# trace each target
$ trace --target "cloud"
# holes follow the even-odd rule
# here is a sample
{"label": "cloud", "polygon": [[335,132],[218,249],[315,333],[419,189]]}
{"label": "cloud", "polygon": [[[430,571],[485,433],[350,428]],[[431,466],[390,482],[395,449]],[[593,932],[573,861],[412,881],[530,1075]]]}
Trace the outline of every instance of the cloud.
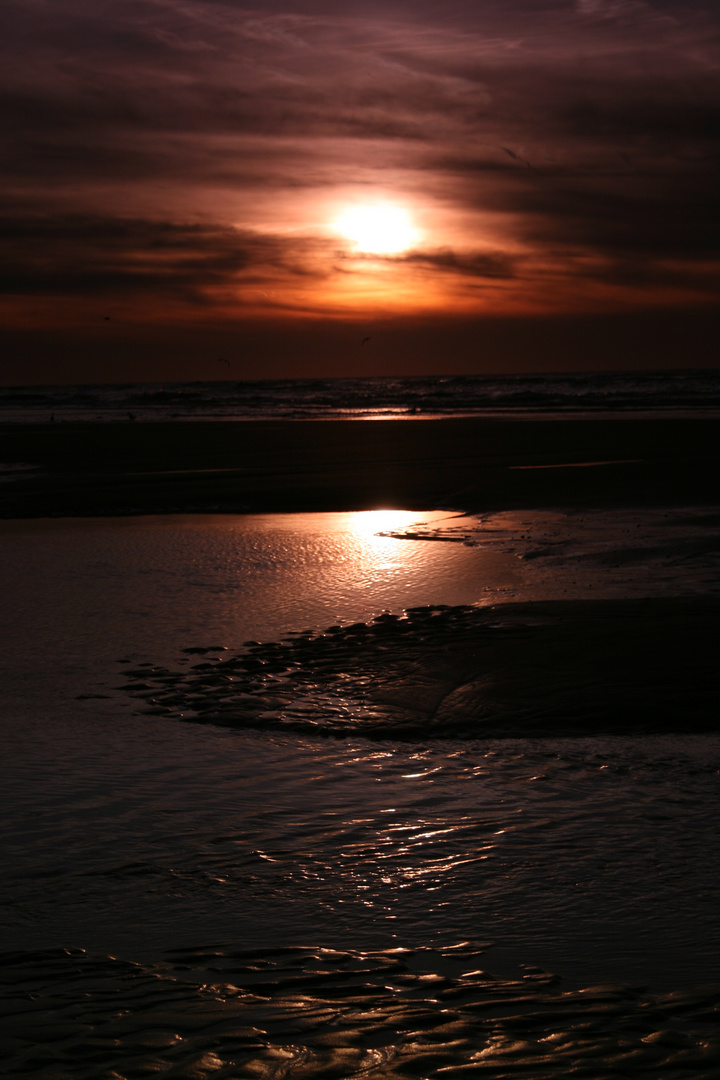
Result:
{"label": "cloud", "polygon": [[390,4],[256,1],[251,8],[220,0],[6,0],[0,20],[5,55],[0,78],[0,109],[5,119],[0,172],[16,222],[4,221],[2,287],[8,292],[36,295],[139,295],[150,291],[207,307],[248,283],[278,290],[273,304],[296,305],[298,279],[326,290],[334,261],[322,218],[327,200],[391,194],[424,212],[429,235],[421,250],[393,260],[398,273],[433,275],[451,284],[496,279],[519,289],[532,279],[539,290],[548,267],[547,304],[560,294],[568,304],[576,280],[595,280],[629,289],[628,282],[685,281],[687,291],[707,295],[719,246],[716,206],[720,179],[720,97],[716,67],[720,17],[712,4],[627,0],[489,0],[481,5],[402,0]]}
{"label": "cloud", "polygon": [[[621,81],[625,95],[615,120],[634,117],[639,93],[672,96],[666,61],[671,60],[674,80],[690,80],[685,91],[695,95],[704,68],[709,92],[713,81],[712,38],[705,23],[686,27],[675,42],[664,23],[648,37],[635,26],[618,35],[608,26],[590,36],[582,19],[573,20],[564,5],[534,4],[483,5],[484,20],[475,14],[460,26],[451,6],[446,18],[425,23],[401,8],[390,8],[384,17],[360,16],[352,5],[308,14],[270,10],[249,13],[231,4],[148,1],[132,4],[111,0],[96,7],[67,0],[48,6],[7,0],[7,54],[2,102],[21,154],[47,140],[49,151],[62,143],[68,163],[74,150],[90,176],[97,159],[92,148],[118,148],[134,158],[171,155],[173,137],[196,138],[198,158],[214,136],[383,139],[498,142],[516,152],[510,134],[552,153],[558,134],[554,117],[562,110],[577,121]],[[644,77],[627,78],[641,61],[645,69]],[[165,145],[142,140],[147,134],[167,141]]]}
{"label": "cloud", "polygon": [[0,291],[6,295],[86,297],[117,296],[174,297],[191,304],[204,305],[224,299],[229,290],[281,273],[286,276],[313,276],[310,257],[303,261],[299,245],[294,243],[291,250],[273,237],[244,234],[232,228],[158,221],[70,215],[56,218],[31,217],[0,220]]}
{"label": "cloud", "polygon": [[[511,279],[515,272],[514,262],[502,253],[456,252],[450,249],[410,251],[396,256],[380,256],[338,251],[334,241],[295,236],[282,238],[232,228],[154,220],[109,218],[88,215],[12,216],[0,220],[0,295],[22,297],[114,298],[173,299],[201,307],[242,303],[243,289],[251,285],[254,290],[308,282],[326,286],[339,262],[342,273],[367,277],[383,266],[402,272],[433,274],[450,282],[454,279]],[[266,294],[266,306],[283,306],[281,296]],[[297,307],[297,299],[286,301],[289,308]]]}
{"label": "cloud", "polygon": [[513,259],[503,253],[494,254],[457,252],[450,249],[443,249],[436,251],[413,251],[401,256],[396,256],[392,261],[416,266],[428,270],[435,270],[447,274],[475,278],[481,281],[487,279],[510,279],[516,276],[518,260]]}

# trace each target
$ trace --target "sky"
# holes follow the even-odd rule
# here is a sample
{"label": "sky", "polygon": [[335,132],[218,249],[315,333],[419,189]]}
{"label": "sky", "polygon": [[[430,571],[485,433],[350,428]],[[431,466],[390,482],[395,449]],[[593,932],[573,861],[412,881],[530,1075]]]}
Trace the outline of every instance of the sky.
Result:
{"label": "sky", "polygon": [[0,17],[0,169],[3,197],[0,213],[0,380],[6,384],[263,377],[708,367],[716,365],[720,342],[720,9],[715,0],[387,0],[241,3],[234,0],[4,0]]}

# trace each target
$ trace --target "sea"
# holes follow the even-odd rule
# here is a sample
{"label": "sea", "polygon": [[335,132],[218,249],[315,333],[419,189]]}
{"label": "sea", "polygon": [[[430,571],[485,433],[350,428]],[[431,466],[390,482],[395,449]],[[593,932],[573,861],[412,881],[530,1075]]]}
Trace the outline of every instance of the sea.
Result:
{"label": "sea", "polygon": [[58,421],[104,422],[132,418],[141,421],[308,419],[423,419],[449,416],[598,415],[715,415],[720,409],[720,369],[699,370],[557,374],[252,380],[65,386],[13,386],[0,388],[0,422],[47,422],[51,417]]}
{"label": "sea", "polygon": [[[465,688],[453,655],[470,623],[492,650],[495,635],[543,631],[538,604],[700,599],[720,593],[718,508],[505,512],[472,517],[420,509],[349,513],[173,515],[102,519],[0,521],[2,678],[0,828],[0,1064],[6,1076],[72,1080],[143,1077],[291,1078],[618,1077],[718,1078],[720,1066],[717,894],[720,890],[720,736],[695,730],[483,738],[445,722]],[[0,398],[2,420],[165,420],[423,417],[453,414],[712,413],[720,399],[717,373],[226,383],[4,389]],[[422,708],[433,722],[401,733],[389,720]],[[405,659],[400,678],[392,666],[399,649]],[[439,668],[435,640],[450,658]],[[536,707],[563,709],[561,698]]]}

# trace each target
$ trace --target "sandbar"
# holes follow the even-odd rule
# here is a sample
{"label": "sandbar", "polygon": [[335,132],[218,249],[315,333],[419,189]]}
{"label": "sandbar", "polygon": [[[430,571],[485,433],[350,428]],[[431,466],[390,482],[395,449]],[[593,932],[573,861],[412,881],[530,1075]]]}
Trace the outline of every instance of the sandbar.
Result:
{"label": "sandbar", "polygon": [[215,512],[237,513],[364,510],[385,507],[416,510],[455,509],[471,512],[534,507],[597,508],[627,506],[706,505],[720,503],[720,420],[713,418],[521,419],[451,418],[439,420],[202,422],[6,424],[0,425],[0,461],[3,465],[0,499],[1,517],[105,516],[158,513]]}

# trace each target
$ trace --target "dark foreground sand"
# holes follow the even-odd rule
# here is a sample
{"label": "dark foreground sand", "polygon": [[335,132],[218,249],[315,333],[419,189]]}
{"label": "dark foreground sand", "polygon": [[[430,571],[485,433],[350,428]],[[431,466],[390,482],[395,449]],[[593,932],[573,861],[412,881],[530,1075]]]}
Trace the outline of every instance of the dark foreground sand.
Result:
{"label": "dark foreground sand", "polygon": [[437,421],[341,421],[4,425],[0,426],[0,464],[32,467],[7,473],[0,489],[0,517],[84,516],[195,511],[253,512],[353,510],[387,507],[423,510],[451,508],[471,511],[558,506],[581,507],[704,505],[720,502],[720,419],[598,419],[539,420],[449,419]]}
{"label": "dark foreground sand", "polygon": [[368,1080],[485,1077],[496,1080],[584,1077],[593,1080],[626,1080],[630,1077],[712,1080],[720,1074],[720,1039],[717,1026],[718,987],[660,995],[635,987],[610,985],[571,990],[537,968],[528,967],[515,978],[498,979],[485,970],[484,946],[466,942],[446,949],[394,950],[365,953],[303,948],[260,951],[180,949],[164,970],[64,949],[6,956],[0,966],[0,1042],[10,1076],[53,1080],[117,1080],[134,1077],[165,1076],[187,1080],[256,1078],[361,1078]]}

